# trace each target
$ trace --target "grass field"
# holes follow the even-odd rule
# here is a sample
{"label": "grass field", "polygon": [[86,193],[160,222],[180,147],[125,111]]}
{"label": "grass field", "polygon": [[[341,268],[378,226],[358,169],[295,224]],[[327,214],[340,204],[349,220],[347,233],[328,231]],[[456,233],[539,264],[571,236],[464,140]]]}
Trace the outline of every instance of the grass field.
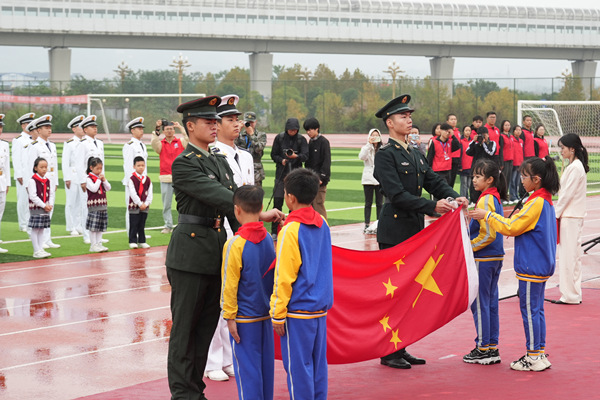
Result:
{"label": "grass field", "polygon": [[[335,148],[332,151],[332,179],[328,186],[326,205],[328,212],[328,221],[331,226],[354,223],[363,221],[363,211],[364,197],[361,182],[363,163],[357,158],[360,149]],[[111,241],[106,246],[111,250],[128,250],[128,241],[125,229],[125,210],[124,187],[120,182],[123,176],[122,159],[122,145],[105,144],[106,175],[113,188],[108,193],[108,232],[103,236]],[[28,260],[32,259],[32,246],[27,234],[18,230],[16,208],[16,191],[14,185],[8,192],[6,208],[1,224],[1,238],[4,242],[0,247],[8,249],[8,253],[0,254],[0,263]],[[81,237],[70,237],[65,227],[65,197],[64,184],[61,178],[56,196],[56,203],[52,223],[52,231],[53,241],[61,245],[61,249],[49,249],[54,258],[88,253],[89,245],[84,244]],[[146,241],[152,246],[168,245],[170,235],[159,234],[163,224],[162,215],[162,205],[158,181],[159,169],[159,158],[150,148],[148,172],[154,183],[154,202],[150,209],[147,224],[147,233],[152,236]],[[266,207],[272,192],[275,166],[269,156],[271,148],[267,148],[263,160],[267,177],[263,183],[265,191],[264,203]],[[599,165],[600,155],[591,154],[590,165]],[[173,201],[173,220],[177,222],[177,212]],[[57,144],[58,153],[62,155],[62,144]],[[588,181],[594,181],[595,176],[588,176]],[[454,189],[459,190],[458,182]],[[593,190],[600,190],[597,186]]]}

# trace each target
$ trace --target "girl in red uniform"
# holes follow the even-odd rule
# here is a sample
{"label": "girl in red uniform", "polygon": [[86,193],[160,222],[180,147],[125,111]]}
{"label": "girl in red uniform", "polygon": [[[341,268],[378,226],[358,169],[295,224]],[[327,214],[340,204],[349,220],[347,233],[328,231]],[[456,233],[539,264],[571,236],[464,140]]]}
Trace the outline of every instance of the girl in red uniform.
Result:
{"label": "girl in red uniform", "polygon": [[34,251],[33,258],[46,258],[52,255],[43,249],[43,235],[44,229],[50,227],[50,212],[53,210],[55,195],[54,187],[46,176],[48,165],[47,161],[43,158],[38,157],[34,162],[33,170],[34,174],[29,181],[27,188],[29,199],[29,203],[30,217],[28,227],[31,228],[31,239]]}

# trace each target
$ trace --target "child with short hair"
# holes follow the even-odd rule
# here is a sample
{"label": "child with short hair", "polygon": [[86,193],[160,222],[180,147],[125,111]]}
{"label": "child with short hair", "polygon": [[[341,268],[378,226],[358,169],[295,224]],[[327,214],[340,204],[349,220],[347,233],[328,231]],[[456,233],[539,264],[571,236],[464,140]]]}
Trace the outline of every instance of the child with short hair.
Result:
{"label": "child with short hair", "polygon": [[[479,278],[479,289],[477,297],[471,306],[477,334],[475,339],[476,347],[468,354],[463,357],[463,361],[467,363],[488,365],[501,362],[498,347],[499,334],[498,291],[498,282],[502,268],[504,255],[503,236],[499,234],[485,222],[472,219],[470,223],[470,236]],[[472,167],[473,183],[475,190],[482,193],[479,198],[476,205],[477,208],[503,215],[502,201],[507,198],[506,180],[493,160],[480,160]]]}
{"label": "child with short hair", "polygon": [[143,248],[148,248],[151,246],[146,243],[145,226],[148,214],[149,208],[153,198],[153,187],[150,178],[145,174],[146,166],[145,159],[141,156],[136,156],[133,161],[134,170],[128,182],[128,187],[129,199],[128,203],[129,219],[129,247],[133,249],[138,247]]}
{"label": "child with short hair", "polygon": [[319,178],[314,172],[304,169],[296,169],[289,173],[284,181],[285,203],[291,211],[282,230],[278,234],[274,282],[270,305],[270,314],[275,332],[281,337],[281,350],[284,367],[287,373],[288,390],[291,398],[326,399],[328,377],[326,351],[326,316],[333,303],[332,252],[330,231],[325,219],[310,206],[319,189]]}
{"label": "child with short hair", "polygon": [[234,236],[226,242],[223,250],[221,306],[229,330],[233,356],[233,363],[239,398],[272,400],[274,391],[274,341],[269,314],[269,300],[273,286],[273,272],[266,274],[275,257],[273,241],[263,224],[259,219],[259,215],[262,210],[264,191],[260,186],[246,185],[235,190],[233,197],[234,210],[236,218],[242,225]]}
{"label": "child with short hair", "polygon": [[50,227],[50,213],[54,207],[55,193],[54,186],[46,176],[48,169],[48,162],[43,158],[39,157],[35,159],[33,169],[34,174],[28,183],[27,189],[29,200],[29,204],[30,216],[28,226],[31,230],[31,239],[34,251],[33,258],[46,258],[52,255],[43,249],[43,234],[45,229]]}
{"label": "child with short hair", "polygon": [[102,232],[107,231],[107,201],[106,192],[110,190],[111,186],[102,172],[103,167],[103,163],[101,159],[96,157],[91,157],[88,162],[86,184],[88,213],[86,223],[86,229],[90,231],[90,252],[105,252],[109,249],[102,245]]}
{"label": "child with short hair", "polygon": [[470,217],[488,222],[491,229],[508,236],[515,236],[515,246],[514,267],[519,283],[519,298],[526,339],[526,354],[518,360],[511,363],[511,368],[520,371],[541,371],[552,366],[545,353],[546,339],[546,327],[544,309],[544,294],[546,282],[554,273],[556,261],[557,228],[555,212],[552,201],[552,195],[558,192],[560,185],[558,174],[553,160],[549,156],[545,161],[535,156],[523,162],[521,169],[521,180],[526,191],[532,193],[522,209],[510,218],[506,218],[491,211],[478,208],[469,212]]}

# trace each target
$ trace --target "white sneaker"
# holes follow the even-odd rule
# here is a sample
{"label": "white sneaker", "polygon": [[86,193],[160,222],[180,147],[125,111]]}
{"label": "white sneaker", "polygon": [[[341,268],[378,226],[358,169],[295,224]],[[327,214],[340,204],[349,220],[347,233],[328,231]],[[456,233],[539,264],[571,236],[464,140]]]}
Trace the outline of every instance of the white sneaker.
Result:
{"label": "white sneaker", "polygon": [[138,247],[139,246],[135,243],[129,243],[129,247],[132,249],[137,249]]}
{"label": "white sneaker", "polygon": [[53,243],[54,242],[50,241],[45,244],[49,247],[47,248],[60,248],[61,246],[61,245]]}
{"label": "white sneaker", "polygon": [[9,251],[7,249],[1,248],[0,249],[0,253],[6,253]]}
{"label": "white sneaker", "polygon": [[235,376],[233,365],[230,365],[223,368],[223,372],[225,372],[228,376],[232,377]]}
{"label": "white sneaker", "polygon": [[107,243],[110,241],[108,239],[102,238],[101,241],[101,243]]}
{"label": "white sneaker", "polygon": [[89,251],[91,252],[98,253],[103,251],[101,246],[98,244],[92,244],[90,247]]}
{"label": "white sneaker", "polygon": [[84,239],[84,244],[91,244],[90,239]]}
{"label": "white sneaker", "polygon": [[40,251],[47,257],[50,257],[51,255],[52,254],[44,250]]}
{"label": "white sneaker", "polygon": [[224,371],[220,370],[213,370],[211,371],[206,371],[204,375],[206,377],[214,381],[228,381],[229,377]]}
{"label": "white sneaker", "polygon": [[146,237],[146,239],[148,239],[152,237],[151,235],[145,235]]}
{"label": "white sneaker", "polygon": [[47,249],[51,247],[47,244],[45,242],[42,246],[43,249]]}
{"label": "white sneaker", "polygon": [[73,229],[70,233],[71,236],[78,236],[79,234],[79,232],[78,231],[74,229],[74,231]]}
{"label": "white sneaker", "polygon": [[544,370],[547,368],[540,356],[535,360],[528,356],[529,355],[525,355],[518,360],[511,363],[511,369],[519,371],[532,371],[539,372]]}
{"label": "white sneaker", "polygon": [[544,353],[543,352],[540,356],[540,357],[542,361],[546,367],[546,368],[550,368],[552,365],[549,360],[547,355]]}
{"label": "white sneaker", "polygon": [[45,258],[49,257],[51,254],[46,252],[42,250],[40,250],[38,251],[33,253],[33,257],[38,259]]}
{"label": "white sneaker", "polygon": [[172,232],[172,229],[170,228],[166,228],[166,227],[159,232],[162,234],[168,234]]}
{"label": "white sneaker", "polygon": [[140,242],[139,247],[145,249],[152,247],[149,244],[145,243],[141,243]]}
{"label": "white sneaker", "polygon": [[103,252],[108,252],[109,250],[110,249],[100,244],[99,247],[102,253]]}

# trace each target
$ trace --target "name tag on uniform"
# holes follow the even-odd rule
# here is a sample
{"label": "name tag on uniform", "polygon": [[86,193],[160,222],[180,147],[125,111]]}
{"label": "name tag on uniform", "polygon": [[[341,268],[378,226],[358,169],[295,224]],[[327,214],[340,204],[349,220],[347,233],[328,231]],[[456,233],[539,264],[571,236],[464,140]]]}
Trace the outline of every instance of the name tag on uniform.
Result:
{"label": "name tag on uniform", "polygon": [[54,169],[52,166],[50,169],[50,172],[53,172],[54,170]]}
{"label": "name tag on uniform", "polygon": [[207,176],[211,179],[215,179],[215,175],[210,174]]}
{"label": "name tag on uniform", "polygon": [[402,162],[401,165],[404,166],[409,166],[409,163],[407,162]]}

